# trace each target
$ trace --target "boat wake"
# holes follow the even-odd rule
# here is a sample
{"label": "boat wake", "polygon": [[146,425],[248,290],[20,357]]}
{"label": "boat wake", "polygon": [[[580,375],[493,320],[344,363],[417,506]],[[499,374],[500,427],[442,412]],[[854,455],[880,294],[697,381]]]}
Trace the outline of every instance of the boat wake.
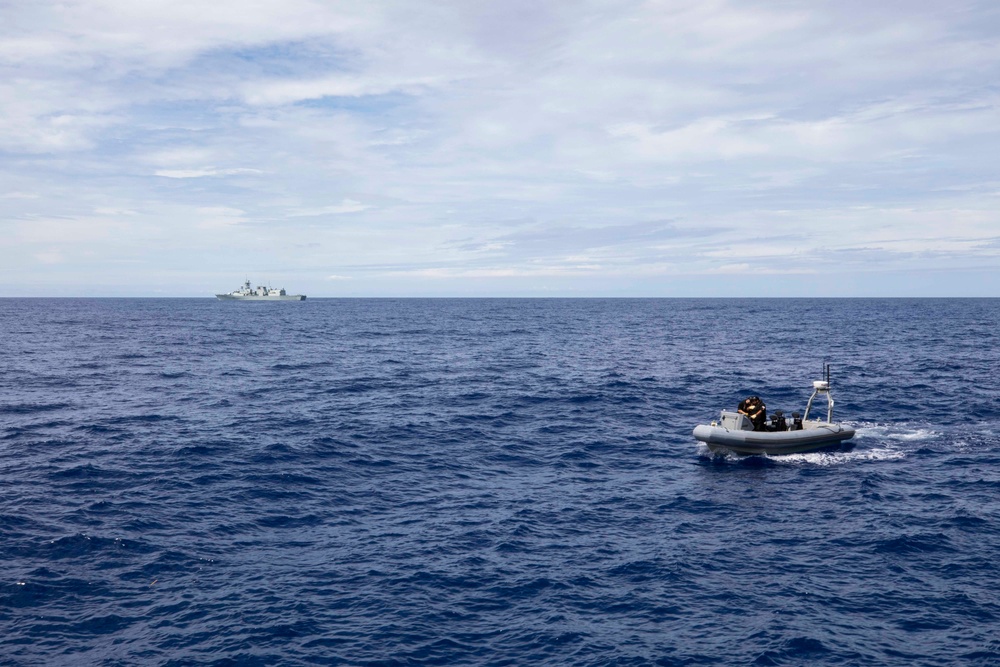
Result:
{"label": "boat wake", "polygon": [[784,464],[792,464],[805,463],[813,465],[826,466],[839,465],[849,463],[873,461],[891,461],[905,458],[905,452],[889,447],[870,449],[858,449],[850,451],[836,452],[813,452],[781,456],[769,457],[777,463]]}
{"label": "boat wake", "polygon": [[905,452],[892,446],[869,448],[859,448],[848,451],[809,452],[780,455],[769,455],[765,454],[748,456],[727,452],[712,452],[706,445],[701,444],[698,449],[698,457],[711,459],[717,462],[727,462],[751,464],[798,465],[833,466],[861,462],[902,460],[906,456]]}
{"label": "boat wake", "polygon": [[744,461],[749,464],[754,463],[745,459],[754,458],[758,464],[765,461],[780,464],[808,464],[825,466],[864,461],[889,461],[905,458],[907,451],[913,447],[940,440],[946,437],[945,433],[925,423],[901,423],[891,424],[872,422],[847,423],[856,433],[851,449],[843,450],[804,452],[779,455],[755,455],[751,457],[721,450],[715,454],[703,443],[699,443],[698,454],[699,458],[711,458],[717,461]]}
{"label": "boat wake", "polygon": [[943,433],[923,425],[905,424],[893,424],[859,423],[856,427],[856,438],[863,439],[889,440],[900,442],[918,442],[936,440],[942,437]]}

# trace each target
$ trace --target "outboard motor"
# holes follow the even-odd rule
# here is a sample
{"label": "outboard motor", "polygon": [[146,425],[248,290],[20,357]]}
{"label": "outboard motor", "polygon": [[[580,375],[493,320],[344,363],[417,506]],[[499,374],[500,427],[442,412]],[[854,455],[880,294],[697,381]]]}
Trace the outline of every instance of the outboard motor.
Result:
{"label": "outboard motor", "polygon": [[792,430],[802,430],[803,426],[802,420],[801,416],[799,412],[793,412],[792,415],[793,421]]}

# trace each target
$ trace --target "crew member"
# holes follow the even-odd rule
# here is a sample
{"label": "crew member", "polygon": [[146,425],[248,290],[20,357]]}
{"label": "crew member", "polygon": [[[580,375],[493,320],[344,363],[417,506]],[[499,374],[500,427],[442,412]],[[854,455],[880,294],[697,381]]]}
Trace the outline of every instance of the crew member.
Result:
{"label": "crew member", "polygon": [[757,396],[751,396],[741,401],[738,407],[738,412],[747,415],[753,425],[754,431],[762,431],[766,430],[766,406],[762,400]]}

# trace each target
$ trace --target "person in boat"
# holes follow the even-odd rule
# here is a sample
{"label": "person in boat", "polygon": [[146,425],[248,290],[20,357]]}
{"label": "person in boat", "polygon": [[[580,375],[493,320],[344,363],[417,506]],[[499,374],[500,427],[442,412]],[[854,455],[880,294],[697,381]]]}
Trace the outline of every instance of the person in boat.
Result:
{"label": "person in boat", "polygon": [[753,425],[754,431],[762,431],[766,430],[766,406],[759,396],[751,396],[739,402],[738,411],[739,413],[747,415]]}

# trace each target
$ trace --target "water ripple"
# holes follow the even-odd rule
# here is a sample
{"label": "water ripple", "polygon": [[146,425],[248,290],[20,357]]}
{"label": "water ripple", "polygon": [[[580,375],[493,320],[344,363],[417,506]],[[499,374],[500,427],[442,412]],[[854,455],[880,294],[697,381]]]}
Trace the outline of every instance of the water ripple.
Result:
{"label": "water ripple", "polygon": [[[1,663],[15,665],[523,665],[943,665],[1000,663],[1000,645],[992,630],[1000,616],[1000,504],[1000,393],[994,379],[1000,364],[1000,300],[320,300],[289,304],[244,304],[197,300],[4,300],[0,302],[7,352],[0,382],[0,554],[7,573],[0,580]],[[858,430],[853,449],[778,457],[716,457],[692,440],[691,429],[751,392],[763,395],[771,408],[800,409],[824,358],[833,362],[838,415]]]}

